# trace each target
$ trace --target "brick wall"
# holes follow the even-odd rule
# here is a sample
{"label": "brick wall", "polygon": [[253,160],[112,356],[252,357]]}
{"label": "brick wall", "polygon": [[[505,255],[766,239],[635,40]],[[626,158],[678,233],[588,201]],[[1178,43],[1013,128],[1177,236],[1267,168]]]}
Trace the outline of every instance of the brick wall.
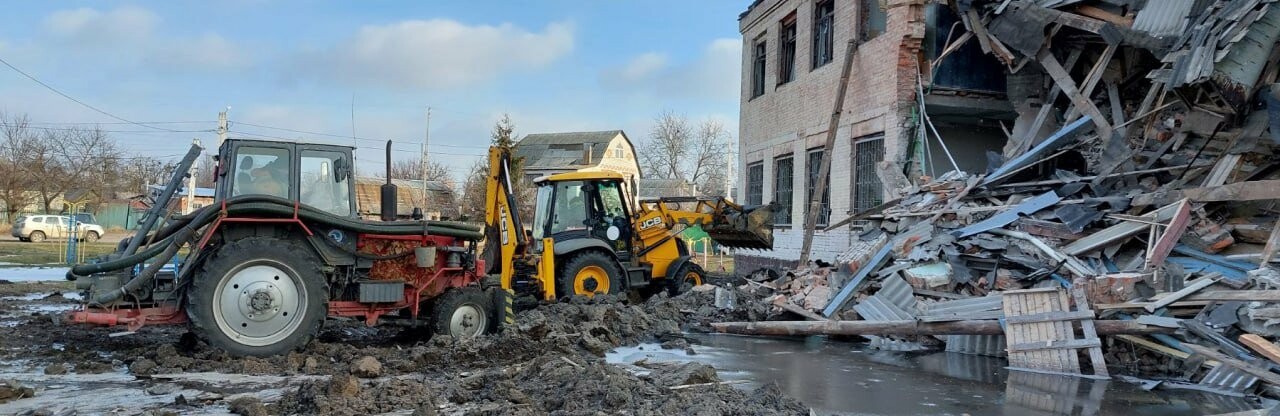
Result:
{"label": "brick wall", "polygon": [[[833,62],[812,69],[814,0],[765,0],[740,19],[740,30],[743,35],[742,87],[739,141],[740,166],[739,193],[746,195],[746,165],[763,161],[764,171],[763,195],[765,204],[773,200],[774,158],[794,154],[793,205],[793,225],[775,229],[775,248],[768,251],[742,251],[735,255],[738,270],[749,273],[753,264],[772,264],[784,261],[793,263],[800,253],[804,212],[807,205],[806,150],[825,145],[827,130],[848,42],[860,32],[860,1],[835,0]],[[911,108],[914,104],[916,85],[916,55],[924,35],[922,0],[889,0],[887,7],[886,32],[861,44],[855,54],[844,107],[833,148],[830,185],[831,221],[836,222],[850,215],[853,181],[853,139],[883,132],[885,143],[885,160],[902,161],[907,159]],[[794,11],[797,23],[796,67],[794,81],[777,86],[780,21]],[[831,261],[848,247],[852,234],[846,227],[836,230],[815,233],[811,258]],[[755,44],[760,39],[766,40],[765,94],[751,98],[752,76]]]}

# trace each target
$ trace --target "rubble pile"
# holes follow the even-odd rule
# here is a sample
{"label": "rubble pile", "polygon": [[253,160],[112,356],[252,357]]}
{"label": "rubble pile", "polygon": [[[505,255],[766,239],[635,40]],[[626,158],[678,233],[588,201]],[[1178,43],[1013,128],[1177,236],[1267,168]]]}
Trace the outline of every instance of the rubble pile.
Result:
{"label": "rubble pile", "polygon": [[[1143,378],[1144,387],[1189,388],[1236,395],[1280,392],[1280,289],[1280,273],[1273,262],[1280,247],[1280,163],[1273,156],[1280,147],[1280,4],[1272,0],[1071,1],[951,0],[965,28],[950,39],[947,50],[974,41],[1009,67],[1009,101],[1019,114],[1002,154],[989,153],[990,167],[984,175],[952,172],[932,178],[878,169],[883,184],[906,183],[887,202],[827,227],[860,227],[864,232],[829,268],[812,265],[745,285],[773,293],[762,302],[776,315],[787,311],[812,322],[715,325],[728,332],[783,334],[875,334],[874,345],[890,349],[924,349],[936,345],[952,351],[1007,356],[1015,368],[1026,355],[1059,356],[1071,363],[1024,362],[1028,369],[1105,377],[1109,366]],[[1032,337],[1037,346],[1015,341],[1015,328],[1044,324],[1056,329]],[[1093,361],[1095,372],[1078,371],[1079,363]],[[848,321],[882,322],[881,327]],[[994,328],[1008,337],[987,334]],[[937,139],[945,146],[946,130]]]}

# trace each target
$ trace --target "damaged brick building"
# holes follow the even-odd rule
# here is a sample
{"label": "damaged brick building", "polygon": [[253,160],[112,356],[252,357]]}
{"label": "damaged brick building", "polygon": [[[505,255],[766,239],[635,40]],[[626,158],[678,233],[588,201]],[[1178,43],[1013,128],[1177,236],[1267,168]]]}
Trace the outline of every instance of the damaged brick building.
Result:
{"label": "damaged brick building", "polygon": [[[739,194],[747,204],[779,203],[773,251],[741,251],[734,256],[738,270],[779,269],[793,265],[799,257],[805,210],[816,180],[828,124],[849,41],[856,40],[851,77],[832,155],[829,192],[825,195],[811,258],[830,262],[849,245],[857,233],[846,226],[822,232],[823,226],[886,201],[892,188],[902,186],[910,178],[939,175],[953,169],[953,161],[962,170],[979,173],[988,167],[986,151],[1000,151],[1007,141],[1000,122],[1007,124],[1017,116],[1005,95],[1006,82],[1004,66],[973,43],[963,44],[934,67],[949,41],[965,31],[961,21],[947,4],[922,0],[756,0],[738,19],[743,38],[740,134]],[[934,126],[945,133],[948,155],[934,138],[926,140],[921,122],[921,95]],[[896,180],[896,184],[881,184],[883,173]]]}

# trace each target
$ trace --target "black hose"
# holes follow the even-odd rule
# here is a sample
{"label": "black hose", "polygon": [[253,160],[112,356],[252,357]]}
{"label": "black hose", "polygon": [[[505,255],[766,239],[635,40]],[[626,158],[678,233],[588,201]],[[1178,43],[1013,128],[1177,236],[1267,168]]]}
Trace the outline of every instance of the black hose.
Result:
{"label": "black hose", "polygon": [[[120,289],[100,294],[92,300],[93,304],[98,305],[105,305],[115,301],[127,294],[136,290],[153,279],[159,270],[165,266],[167,262],[161,261],[157,261],[150,264],[139,274],[122,285]],[[160,257],[164,259],[172,258],[179,250],[185,241],[187,240],[194,234],[195,230],[190,227],[185,227],[174,235],[174,242],[167,245]]]}
{"label": "black hose", "polygon": [[138,252],[133,255],[103,262],[96,263],[80,264],[74,266],[67,271],[67,280],[75,280],[79,277],[87,276],[92,274],[113,271],[131,267],[158,255],[172,242],[172,239],[165,239],[149,246],[144,250]]}

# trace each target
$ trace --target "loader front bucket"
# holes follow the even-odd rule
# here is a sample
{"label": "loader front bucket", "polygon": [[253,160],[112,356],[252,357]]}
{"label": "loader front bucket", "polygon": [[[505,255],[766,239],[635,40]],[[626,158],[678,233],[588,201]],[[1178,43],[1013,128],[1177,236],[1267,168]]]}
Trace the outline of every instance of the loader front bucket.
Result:
{"label": "loader front bucket", "polygon": [[773,204],[745,208],[740,212],[727,212],[722,219],[718,218],[714,224],[704,225],[703,229],[714,241],[723,246],[738,249],[761,249],[768,250],[773,248],[773,229],[774,209]]}

